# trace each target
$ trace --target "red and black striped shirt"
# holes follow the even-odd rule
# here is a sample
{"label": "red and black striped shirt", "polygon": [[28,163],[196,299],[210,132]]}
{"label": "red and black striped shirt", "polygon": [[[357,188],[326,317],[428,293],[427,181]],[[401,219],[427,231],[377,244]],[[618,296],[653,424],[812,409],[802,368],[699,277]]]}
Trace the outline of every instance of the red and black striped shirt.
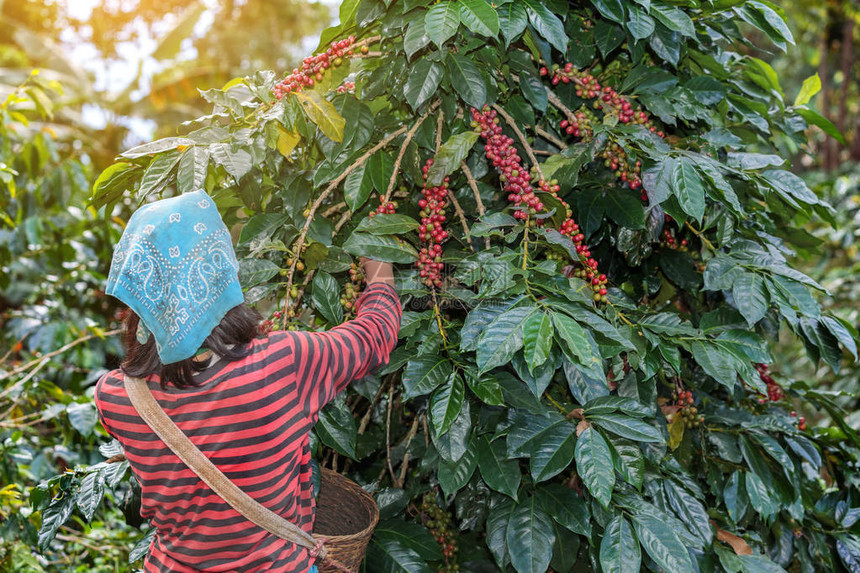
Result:
{"label": "red and black striped shirt", "polygon": [[[222,358],[197,375],[199,386],[181,389],[169,384],[163,390],[157,375],[146,379],[157,401],[192,442],[230,479],[259,502],[309,532],[313,528],[314,510],[309,433],[321,409],[352,381],[385,364],[397,340],[402,308],[392,286],[376,283],[368,287],[357,302],[357,318],[327,331],[316,333],[278,331],[252,342],[252,352],[244,359],[229,361]],[[239,571],[244,572],[304,572],[313,564],[307,550],[279,538],[251,523],[214,493],[153,433],[132,407],[118,369],[103,376],[96,386],[96,403],[103,426],[121,443],[142,491],[141,513],[157,530],[143,569],[147,572]]]}

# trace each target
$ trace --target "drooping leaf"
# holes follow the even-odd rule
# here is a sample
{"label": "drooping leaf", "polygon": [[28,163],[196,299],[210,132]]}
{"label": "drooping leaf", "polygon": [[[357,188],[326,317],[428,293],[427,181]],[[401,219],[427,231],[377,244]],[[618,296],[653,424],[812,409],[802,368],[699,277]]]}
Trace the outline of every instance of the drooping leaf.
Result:
{"label": "drooping leaf", "polygon": [[447,176],[460,166],[460,163],[465,159],[477,140],[478,136],[477,132],[473,131],[466,131],[452,136],[444,143],[440,147],[434,158],[434,161],[427,174],[427,186],[437,186],[441,184],[446,176]]}
{"label": "drooping leaf", "polygon": [[494,8],[485,0],[458,0],[460,21],[473,32],[485,36],[494,37],[498,35],[500,28],[499,18]]}
{"label": "drooping leaf", "polygon": [[506,531],[506,543],[512,564],[518,573],[545,573],[549,565],[552,555],[552,547],[555,540],[551,519],[538,504],[535,497],[531,497],[516,506],[510,514]]}
{"label": "drooping leaf", "polygon": [[[435,44],[440,47],[451,37],[456,33],[460,23],[460,10],[458,1],[443,1],[432,6],[426,13],[424,24],[426,33]],[[414,104],[414,108],[421,104]]]}
{"label": "drooping leaf", "polygon": [[505,444],[503,440],[488,441],[486,437],[480,437],[477,442],[478,462],[482,477],[489,487],[506,495],[516,501],[518,497],[518,491],[521,480],[521,472],[517,461],[508,458]]}
{"label": "drooping leaf", "polygon": [[615,475],[611,455],[608,444],[601,434],[594,428],[588,427],[581,433],[576,442],[575,455],[577,471],[591,494],[604,506],[608,506],[615,483]]}
{"label": "drooping leaf", "polygon": [[604,573],[625,573],[631,571],[639,571],[641,562],[641,549],[632,527],[627,519],[621,515],[617,515],[606,526],[600,546],[600,564]]}

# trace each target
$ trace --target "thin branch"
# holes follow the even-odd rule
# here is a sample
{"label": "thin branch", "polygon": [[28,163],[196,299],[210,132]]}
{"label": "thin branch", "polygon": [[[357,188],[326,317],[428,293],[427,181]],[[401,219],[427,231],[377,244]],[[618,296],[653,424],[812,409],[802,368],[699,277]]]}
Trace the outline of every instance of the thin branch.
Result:
{"label": "thin branch", "polygon": [[341,229],[351,218],[353,213],[349,209],[341,215],[341,217],[336,224],[333,231],[333,235],[336,235]]}
{"label": "thin branch", "polygon": [[[477,186],[477,183],[470,170],[464,161],[461,161],[460,167],[466,177],[468,184],[472,190],[477,206],[478,213],[481,218],[484,215],[486,210],[481,198],[480,192]],[[485,249],[490,249],[490,237],[484,237]]]}
{"label": "thin branch", "polygon": [[465,214],[456,198],[453,193],[449,193],[448,196],[461,222],[463,228],[464,234],[468,242],[470,249],[474,252],[475,250],[472,244],[470,236],[470,231],[469,227],[467,223]]}
{"label": "thin branch", "polygon": [[417,432],[419,423],[424,414],[422,414],[415,417],[415,418],[405,441],[405,451],[403,460],[400,469],[400,473],[398,479],[394,482],[394,487],[402,488],[404,483],[411,455],[410,456],[409,447]]}
{"label": "thin branch", "polygon": [[373,44],[381,40],[381,35],[375,35],[377,36],[372,36],[360,41],[354,43],[349,49],[354,49],[358,48],[359,50],[362,46]]}
{"label": "thin branch", "polygon": [[444,116],[444,112],[440,110],[439,114],[437,118],[436,141],[435,146],[436,152],[437,154],[441,145],[443,120]]}
{"label": "thin branch", "polygon": [[288,319],[288,311],[291,303],[290,290],[292,286],[297,263],[300,258],[302,248],[316,213],[322,204],[347,176],[359,167],[377,151],[383,148],[394,139],[407,131],[407,127],[402,127],[390,134],[366,152],[347,168],[335,179],[329,185],[317,198],[312,205],[305,223],[296,242],[292,258],[293,262],[290,266],[288,274],[284,310],[284,325]]}
{"label": "thin branch", "polygon": [[[116,329],[107,332],[90,334],[77,339],[54,351],[50,352],[6,373],[0,374],[0,381],[7,379],[15,375],[25,371],[37,364],[43,361],[63,353],[76,346],[82,343],[90,340],[94,338],[104,338],[122,333],[124,329]],[[10,390],[7,389],[0,397]]]}
{"label": "thin branch", "polygon": [[568,121],[572,122],[576,121],[576,117],[572,111],[563,104],[556,94],[552,92],[549,88],[546,88],[547,93],[549,102],[557,109],[563,113]]}
{"label": "thin branch", "polygon": [[386,460],[388,469],[391,476],[392,482],[396,482],[396,476],[393,469],[391,461],[390,436],[391,415],[393,406],[394,388],[393,380],[389,388],[386,421]]}
{"label": "thin branch", "polygon": [[689,222],[690,221],[685,221],[685,226],[691,230],[702,242],[705,245],[713,252],[717,252],[716,247],[704,236],[702,232],[694,228]]}
{"label": "thin branch", "polygon": [[388,381],[388,379],[381,384],[379,389],[375,395],[368,408],[361,420],[357,432],[358,435],[362,435],[366,430],[371,418],[373,410],[381,397],[381,396]]}
{"label": "thin branch", "polygon": [[514,132],[520,141],[532,163],[535,167],[541,180],[545,180],[540,167],[540,165],[534,153],[525,136],[516,124],[515,120],[500,106],[494,103],[493,107],[505,120]]}
{"label": "thin branch", "polygon": [[408,146],[418,129],[424,121],[440,104],[442,100],[436,100],[408,131],[394,163],[392,174],[390,178],[389,183],[384,196],[383,205],[388,203],[394,190],[401,163]]}
{"label": "thin branch", "polygon": [[552,143],[562,150],[567,148],[567,145],[561,140],[551,133],[544,129],[539,126],[535,126],[534,131],[539,135]]}
{"label": "thin branch", "polygon": [[337,212],[348,205],[344,202],[340,202],[330,207],[330,208],[323,212],[322,216],[326,218]]}
{"label": "thin branch", "polygon": [[8,358],[12,353],[16,351],[16,348],[21,348],[17,345],[21,344],[22,346],[24,341],[35,329],[31,329],[26,332],[17,342],[13,344],[0,360],[0,364],[5,363]]}

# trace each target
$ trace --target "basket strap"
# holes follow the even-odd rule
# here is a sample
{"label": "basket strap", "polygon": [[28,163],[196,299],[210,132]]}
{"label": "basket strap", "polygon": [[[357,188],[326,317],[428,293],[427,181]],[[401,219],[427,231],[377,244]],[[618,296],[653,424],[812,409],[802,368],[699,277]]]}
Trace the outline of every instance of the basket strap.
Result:
{"label": "basket strap", "polygon": [[242,490],[228,478],[205,456],[170,418],[157,402],[144,379],[125,375],[124,380],[127,392],[133,406],[141,417],[167,446],[215,492],[232,507],[252,522],[280,538],[311,550],[311,555],[325,561],[327,552],[322,540],[317,540],[307,532],[262,505]]}

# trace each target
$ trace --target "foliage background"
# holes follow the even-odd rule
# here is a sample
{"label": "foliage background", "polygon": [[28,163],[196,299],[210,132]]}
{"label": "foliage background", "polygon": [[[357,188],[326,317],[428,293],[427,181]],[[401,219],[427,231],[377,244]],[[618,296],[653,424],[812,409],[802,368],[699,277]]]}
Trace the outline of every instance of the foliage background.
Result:
{"label": "foliage background", "polygon": [[[0,158],[4,221],[0,234],[0,302],[2,377],[0,429],[3,439],[0,500],[3,542],[0,562],[17,570],[125,570],[130,546],[142,536],[134,504],[134,487],[122,464],[101,464],[112,454],[96,421],[92,403],[92,383],[122,355],[116,336],[107,335],[116,324],[115,306],[101,291],[110,251],[134,202],[119,201],[108,218],[86,205],[97,178],[119,153],[138,143],[134,119],[151,121],[157,135],[175,135],[178,123],[210,113],[213,101],[226,110],[216,91],[201,99],[196,89],[221,88],[229,79],[263,69],[287,70],[301,52],[295,43],[327,22],[327,9],[315,4],[250,1],[188,6],[174,2],[142,3],[129,12],[99,4],[90,22],[70,22],[61,4],[22,2],[0,4],[0,94],[3,98]],[[771,62],[786,102],[791,102],[806,78],[818,71],[824,89],[811,103],[846,136],[845,146],[813,129],[809,145],[798,137],[776,137],[773,143],[804,176],[817,195],[835,207],[836,229],[814,217],[795,218],[809,233],[796,242],[793,264],[826,287],[832,296],[818,298],[824,308],[856,326],[860,304],[857,281],[858,187],[856,116],[858,104],[854,67],[857,7],[850,2],[797,2],[785,7],[797,44],[782,51],[765,48],[768,33],[745,28],[749,42],[737,38],[737,50]],[[819,438],[838,444],[846,431],[860,428],[857,399],[860,372],[846,353],[838,376],[826,365],[816,366],[783,327],[774,359],[781,381],[798,380],[817,392],[834,391],[833,401],[845,408],[845,418],[796,402]],[[143,32],[160,40],[152,54],[163,66],[150,77],[132,73],[126,86],[108,89],[64,56],[61,29],[72,28],[106,60],[117,57],[119,40],[134,39]],[[468,485],[468,497],[482,500],[488,513],[472,515],[462,496],[439,497],[463,532],[462,561],[477,569],[511,558],[471,549],[470,535],[483,540],[484,520],[506,506],[479,480]],[[747,541],[786,568],[794,559],[787,519],[735,521],[727,504],[711,509]],[[375,567],[415,570],[444,563],[438,548],[415,546],[396,538],[393,528],[382,528],[370,552]],[[351,445],[366,456],[380,442],[388,400],[366,410],[384,389],[378,379],[363,381],[349,397],[350,404],[372,413],[371,429]],[[813,527],[823,527],[821,519],[847,535],[859,501],[850,497],[814,508]],[[321,455],[328,464],[351,453],[333,433],[349,423],[345,404],[331,416]],[[398,400],[395,411],[393,462],[403,461],[406,439],[419,416]],[[851,550],[836,551],[834,536],[810,533],[810,547],[827,547],[831,570],[852,569]],[[421,488],[402,493],[390,487],[379,493],[386,517],[402,514],[404,497],[421,495]],[[411,453],[421,461],[414,481],[425,484],[440,462],[419,448]],[[423,354],[438,350],[438,341],[412,334],[409,342]],[[94,104],[109,120],[95,127],[83,119],[82,111]],[[193,28],[207,10],[215,14],[207,34],[194,38]],[[581,540],[556,522],[554,536],[579,548]],[[419,133],[422,160],[434,149],[433,132]],[[577,568],[600,562],[598,544],[589,557],[583,548]],[[480,409],[485,427],[498,423],[485,408]],[[609,514],[595,517],[597,532],[608,526]],[[271,79],[259,75],[250,83],[264,88]],[[90,492],[62,500],[59,491]],[[227,110],[228,120],[239,126],[243,118]],[[429,435],[422,427],[414,443],[419,446]],[[685,481],[677,496],[697,488]],[[248,193],[270,192],[264,182]],[[369,22],[381,17],[379,10],[365,14]],[[456,128],[449,112],[446,135]],[[680,515],[692,524],[704,516]],[[246,201],[248,215],[261,208]],[[83,340],[59,355],[51,352]],[[415,318],[414,328],[433,328]],[[626,547],[622,524],[618,547]],[[331,149],[321,148],[323,156],[332,159]],[[218,170],[216,181],[232,175]],[[520,553],[516,569],[526,570]],[[427,529],[412,532],[423,540]],[[845,485],[858,484],[846,474]],[[226,194],[218,203],[231,205]]]}

